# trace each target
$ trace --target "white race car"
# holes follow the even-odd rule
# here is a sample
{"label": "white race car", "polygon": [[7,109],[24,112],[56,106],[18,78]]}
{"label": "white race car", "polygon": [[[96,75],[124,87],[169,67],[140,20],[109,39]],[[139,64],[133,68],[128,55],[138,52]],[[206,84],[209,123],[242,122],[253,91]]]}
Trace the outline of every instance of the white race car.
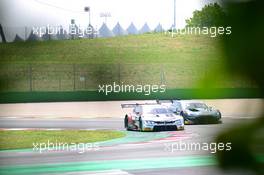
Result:
{"label": "white race car", "polygon": [[182,116],[175,114],[169,110],[167,109],[169,108],[163,105],[159,104],[154,103],[156,104],[122,104],[122,108],[133,108],[133,112],[125,115],[124,123],[125,127],[128,130],[145,131],[150,131],[179,130],[183,130],[184,128],[184,120]]}

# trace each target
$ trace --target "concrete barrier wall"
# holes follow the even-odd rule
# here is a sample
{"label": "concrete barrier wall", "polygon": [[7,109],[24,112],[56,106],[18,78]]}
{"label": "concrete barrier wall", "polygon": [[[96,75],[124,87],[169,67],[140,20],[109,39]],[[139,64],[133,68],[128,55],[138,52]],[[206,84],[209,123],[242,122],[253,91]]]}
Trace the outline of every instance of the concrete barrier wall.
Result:
{"label": "concrete barrier wall", "polygon": [[[131,112],[128,109],[124,110],[120,107],[122,103],[135,103],[156,102],[154,101],[109,101],[105,102],[73,102],[51,103],[31,103],[9,104],[0,104],[0,117],[13,117],[48,118],[103,118],[105,117],[120,118],[124,117],[124,114]],[[259,117],[264,109],[264,99],[220,99],[218,100],[202,100],[210,106],[214,107],[218,109],[222,112],[223,117],[241,117],[245,118],[252,117]]]}

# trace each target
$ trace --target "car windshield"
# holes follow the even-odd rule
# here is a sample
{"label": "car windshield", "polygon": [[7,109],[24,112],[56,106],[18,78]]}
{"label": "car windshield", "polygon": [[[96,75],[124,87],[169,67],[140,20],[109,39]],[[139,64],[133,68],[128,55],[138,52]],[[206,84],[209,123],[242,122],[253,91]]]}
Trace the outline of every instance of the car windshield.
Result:
{"label": "car windshield", "polygon": [[170,112],[165,108],[154,108],[149,111],[147,112],[150,114],[166,114]]}
{"label": "car windshield", "polygon": [[202,103],[190,103],[186,105],[186,108],[188,108],[191,109],[189,108],[194,109],[198,108],[207,109],[208,108],[206,104]]}

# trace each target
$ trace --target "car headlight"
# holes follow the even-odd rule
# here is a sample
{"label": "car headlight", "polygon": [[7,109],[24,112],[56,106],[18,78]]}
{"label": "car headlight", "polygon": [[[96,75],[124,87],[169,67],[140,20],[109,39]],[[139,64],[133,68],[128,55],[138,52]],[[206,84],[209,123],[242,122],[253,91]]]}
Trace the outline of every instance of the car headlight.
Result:
{"label": "car headlight", "polygon": [[150,125],[154,125],[156,123],[153,121],[147,121],[149,120],[145,121],[144,120],[145,124]]}
{"label": "car headlight", "polygon": [[183,119],[179,119],[174,122],[178,125],[182,125],[183,123]]}
{"label": "car headlight", "polygon": [[194,115],[194,113],[190,111],[184,111],[184,116],[189,117],[193,117]]}

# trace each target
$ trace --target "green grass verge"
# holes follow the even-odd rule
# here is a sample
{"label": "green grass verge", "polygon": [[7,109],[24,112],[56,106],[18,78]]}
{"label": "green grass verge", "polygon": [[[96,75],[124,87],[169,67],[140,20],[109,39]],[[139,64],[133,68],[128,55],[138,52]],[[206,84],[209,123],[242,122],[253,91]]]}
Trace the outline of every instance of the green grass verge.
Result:
{"label": "green grass verge", "polygon": [[69,144],[74,143],[78,144],[79,143],[89,143],[109,140],[126,136],[124,132],[117,131],[99,130],[94,131],[76,130],[49,131],[40,130],[30,131],[26,131],[28,130],[24,131],[0,131],[0,150],[20,149],[33,148],[33,143],[46,143],[50,142],[57,143],[67,143]]}

